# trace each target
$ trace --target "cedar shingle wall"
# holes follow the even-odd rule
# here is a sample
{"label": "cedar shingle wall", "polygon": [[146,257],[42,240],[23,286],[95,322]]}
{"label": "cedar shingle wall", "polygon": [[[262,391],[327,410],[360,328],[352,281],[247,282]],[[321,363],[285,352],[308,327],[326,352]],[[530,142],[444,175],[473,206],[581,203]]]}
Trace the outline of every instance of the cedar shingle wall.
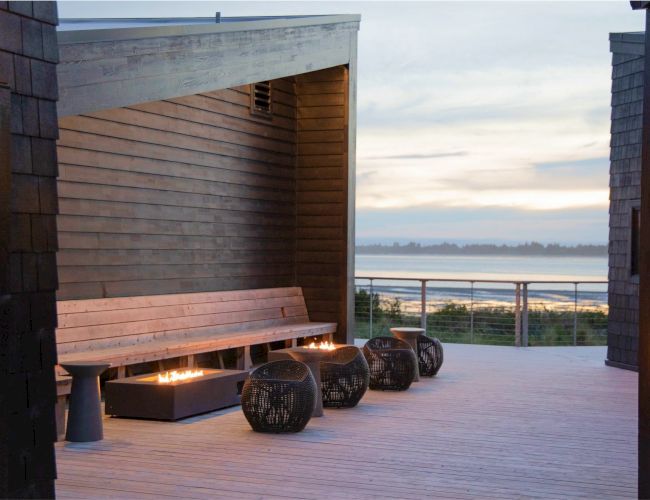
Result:
{"label": "cedar shingle wall", "polygon": [[55,294],[57,279],[55,256],[57,244],[55,219],[57,208],[55,140],[57,136],[56,104],[57,96],[56,64],[58,59],[55,28],[57,21],[56,2],[0,2],[0,80],[9,86],[0,90],[0,265],[3,275],[0,281],[0,497],[52,497],[54,493],[55,463],[53,443],[56,437],[54,410],[56,392],[53,369],[56,359],[54,331],[56,325]]}
{"label": "cedar shingle wall", "polygon": [[348,91],[348,76],[346,67],[338,67],[297,76],[296,83],[298,98],[298,149],[296,183],[297,197],[296,281],[303,289],[310,317],[314,321],[334,321],[338,323],[337,341],[342,342],[349,340],[346,336],[347,273],[348,147],[347,113]]}
{"label": "cedar shingle wall", "polygon": [[638,278],[630,277],[630,260],[631,208],[638,205],[640,199],[641,155],[644,56],[640,55],[618,53],[614,52],[613,57],[612,84],[612,107],[610,173],[609,269],[609,287],[608,360],[633,367],[637,366],[638,334]]}
{"label": "cedar shingle wall", "polygon": [[273,81],[273,120],[250,115],[248,86],[98,112],[91,115],[66,117],[60,120],[59,163],[59,300],[287,286],[294,283],[296,100],[293,79]]}

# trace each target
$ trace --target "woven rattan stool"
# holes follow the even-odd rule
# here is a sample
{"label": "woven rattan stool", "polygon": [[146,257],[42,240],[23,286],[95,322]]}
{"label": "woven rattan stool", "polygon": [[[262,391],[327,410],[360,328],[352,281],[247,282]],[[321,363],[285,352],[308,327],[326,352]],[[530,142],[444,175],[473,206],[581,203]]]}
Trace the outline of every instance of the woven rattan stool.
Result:
{"label": "woven rattan stool", "polygon": [[275,433],[296,432],[302,431],[310,419],[314,409],[317,387],[309,368],[303,363],[293,360],[281,360],[267,363],[254,370],[244,385],[241,399],[242,409],[246,418],[254,431]]}
{"label": "woven rattan stool", "polygon": [[418,359],[420,376],[434,377],[438,372],[443,362],[443,348],[441,342],[436,338],[428,337],[424,335],[420,335],[417,340],[418,350]]}
{"label": "woven rattan stool", "polygon": [[348,408],[356,406],[366,392],[369,382],[369,368],[365,358],[360,349],[354,346],[344,346],[335,350],[327,361],[321,362],[321,385],[323,401],[323,406],[330,407]]}
{"label": "woven rattan stool", "polygon": [[393,337],[376,337],[368,341],[363,348],[363,353],[368,363],[370,372],[369,388],[375,390],[405,390],[409,388],[416,376],[417,362],[415,353],[408,343]]}

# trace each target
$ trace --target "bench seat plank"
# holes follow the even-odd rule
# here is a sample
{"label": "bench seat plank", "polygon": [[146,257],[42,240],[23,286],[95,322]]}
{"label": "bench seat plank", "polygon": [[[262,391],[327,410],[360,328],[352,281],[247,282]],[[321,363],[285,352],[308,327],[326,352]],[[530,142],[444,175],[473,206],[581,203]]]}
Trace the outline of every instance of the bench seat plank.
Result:
{"label": "bench seat plank", "polygon": [[[129,365],[228,349],[313,336],[331,335],[336,332],[337,324],[310,322],[301,287],[280,288],[175,294],[64,301],[58,302],[57,354],[60,363],[76,360],[83,361],[109,362],[115,367],[124,367]],[[56,373],[64,372],[59,368]]]}
{"label": "bench seat plank", "polygon": [[271,327],[255,330],[240,331],[212,336],[206,335],[189,339],[182,343],[175,340],[162,340],[154,342],[147,342],[137,345],[73,352],[59,355],[59,362],[63,363],[74,360],[79,361],[102,361],[109,362],[116,366],[128,365],[214,351],[297,338],[332,334],[336,332],[336,323],[325,323],[311,322]]}
{"label": "bench seat plank", "polygon": [[286,287],[284,288],[275,288],[248,290],[212,292],[194,292],[190,293],[107,298],[103,299],[86,299],[61,301],[57,302],[57,310],[59,315],[76,313],[95,312],[114,310],[140,309],[181,304],[191,304],[211,302],[233,302],[241,300],[256,299],[254,300],[281,297],[296,297],[303,298],[302,288],[298,287]]}
{"label": "bench seat plank", "polygon": [[253,311],[221,313],[190,316],[182,316],[171,318],[133,321],[113,324],[93,325],[71,328],[57,329],[58,340],[60,344],[72,344],[89,339],[99,342],[106,339],[125,337],[134,337],[138,338],[144,335],[165,332],[165,336],[171,336],[180,331],[194,331],[201,328],[210,328],[217,325],[232,329],[246,329],[247,324],[253,324],[262,321],[282,323],[308,321],[307,315],[302,314],[296,315],[288,311],[283,317],[280,307],[259,309]]}
{"label": "bench seat plank", "polygon": [[112,325],[129,322],[153,320],[160,320],[172,318],[199,316],[220,313],[242,313],[261,309],[284,308],[287,313],[298,315],[307,315],[302,296],[290,296],[261,299],[250,299],[234,301],[209,302],[184,304],[180,303],[158,306],[73,313],[58,313],[58,330],[67,330],[82,327],[105,325]]}

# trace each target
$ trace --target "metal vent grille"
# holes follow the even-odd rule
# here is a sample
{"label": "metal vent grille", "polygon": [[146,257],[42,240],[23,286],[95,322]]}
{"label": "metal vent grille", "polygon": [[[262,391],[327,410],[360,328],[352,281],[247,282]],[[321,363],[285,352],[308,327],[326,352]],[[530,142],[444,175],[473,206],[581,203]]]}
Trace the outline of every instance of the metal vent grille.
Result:
{"label": "metal vent grille", "polygon": [[259,82],[251,85],[251,113],[262,116],[271,117],[272,111],[272,96],[271,85],[269,81],[262,82]]}

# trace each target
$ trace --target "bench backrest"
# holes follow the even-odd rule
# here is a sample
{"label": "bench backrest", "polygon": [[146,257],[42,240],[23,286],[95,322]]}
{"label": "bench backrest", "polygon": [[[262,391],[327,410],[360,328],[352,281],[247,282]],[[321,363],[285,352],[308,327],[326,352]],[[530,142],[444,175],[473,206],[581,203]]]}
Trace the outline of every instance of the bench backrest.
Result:
{"label": "bench backrest", "polygon": [[274,326],[308,322],[308,315],[301,287],[278,288],[216,292],[206,292],[117,298],[57,301],[58,328],[57,333],[57,347],[60,354],[93,350],[100,348],[121,347],[156,340],[182,340]]}

